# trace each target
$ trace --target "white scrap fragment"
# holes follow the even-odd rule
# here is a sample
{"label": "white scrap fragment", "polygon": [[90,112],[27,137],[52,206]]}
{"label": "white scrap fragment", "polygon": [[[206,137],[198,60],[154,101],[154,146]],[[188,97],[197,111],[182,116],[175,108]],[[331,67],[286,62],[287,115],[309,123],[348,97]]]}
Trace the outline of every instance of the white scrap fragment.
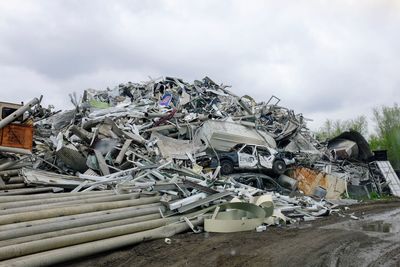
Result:
{"label": "white scrap fragment", "polygon": [[259,225],[261,226],[256,227],[256,232],[262,232],[266,230],[268,228],[264,225]]}
{"label": "white scrap fragment", "polygon": [[352,215],[350,215],[350,218],[354,220],[359,220],[359,217]]}

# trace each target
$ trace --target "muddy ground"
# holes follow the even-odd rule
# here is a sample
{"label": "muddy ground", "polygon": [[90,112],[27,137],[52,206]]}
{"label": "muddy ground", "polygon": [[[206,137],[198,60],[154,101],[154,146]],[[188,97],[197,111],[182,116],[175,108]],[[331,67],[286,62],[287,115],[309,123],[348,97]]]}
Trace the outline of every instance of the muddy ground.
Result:
{"label": "muddy ground", "polygon": [[[158,240],[142,243],[138,245],[68,263],[62,266],[94,266],[98,267],[123,266],[400,266],[400,201],[382,201],[352,206],[346,212],[347,216],[341,217],[335,214],[313,222],[303,222],[298,225],[282,227],[270,227],[264,232],[245,232],[226,234],[204,233],[198,234],[188,233],[175,236],[171,238],[172,242],[169,246],[162,240]],[[350,218],[351,212],[360,217],[359,221]]]}

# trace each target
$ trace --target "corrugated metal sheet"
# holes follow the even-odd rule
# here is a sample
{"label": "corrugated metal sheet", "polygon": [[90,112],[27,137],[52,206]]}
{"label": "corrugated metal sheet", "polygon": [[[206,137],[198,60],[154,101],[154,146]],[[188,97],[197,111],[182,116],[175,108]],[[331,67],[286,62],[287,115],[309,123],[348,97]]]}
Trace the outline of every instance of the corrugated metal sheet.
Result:
{"label": "corrugated metal sheet", "polygon": [[376,161],[377,166],[378,166],[382,173],[385,179],[389,184],[388,184],[391,191],[394,196],[400,197],[400,181],[395,172],[390,162],[388,161]]}

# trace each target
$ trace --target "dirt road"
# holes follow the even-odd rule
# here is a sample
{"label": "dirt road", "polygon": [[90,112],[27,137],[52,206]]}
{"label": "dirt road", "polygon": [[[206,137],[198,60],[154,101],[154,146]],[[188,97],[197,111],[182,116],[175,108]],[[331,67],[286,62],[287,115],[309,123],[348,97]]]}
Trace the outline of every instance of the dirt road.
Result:
{"label": "dirt road", "polygon": [[352,206],[346,213],[353,213],[361,219],[357,220],[351,219],[349,215],[342,217],[333,215],[311,223],[303,222],[296,226],[280,227],[270,227],[263,233],[251,232],[245,232],[229,234],[221,234],[207,233],[195,234],[191,233],[174,236],[170,245],[166,244],[163,240],[156,240],[106,254],[99,255],[66,264],[63,266],[94,266],[98,267],[125,266],[400,266],[400,201],[380,201],[374,203]]}

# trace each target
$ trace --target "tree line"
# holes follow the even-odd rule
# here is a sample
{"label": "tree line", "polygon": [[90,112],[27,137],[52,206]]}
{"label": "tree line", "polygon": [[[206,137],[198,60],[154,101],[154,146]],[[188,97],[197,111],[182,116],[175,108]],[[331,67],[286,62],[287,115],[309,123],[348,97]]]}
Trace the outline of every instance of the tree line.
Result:
{"label": "tree line", "polygon": [[388,150],[388,157],[395,169],[400,169],[400,106],[396,103],[392,106],[382,106],[373,108],[372,113],[372,120],[374,124],[374,133],[369,133],[367,116],[358,116],[352,119],[346,120],[337,120],[327,119],[322,126],[316,133],[316,138],[322,142],[334,137],[345,131],[352,130],[360,132],[368,141],[372,150]]}

